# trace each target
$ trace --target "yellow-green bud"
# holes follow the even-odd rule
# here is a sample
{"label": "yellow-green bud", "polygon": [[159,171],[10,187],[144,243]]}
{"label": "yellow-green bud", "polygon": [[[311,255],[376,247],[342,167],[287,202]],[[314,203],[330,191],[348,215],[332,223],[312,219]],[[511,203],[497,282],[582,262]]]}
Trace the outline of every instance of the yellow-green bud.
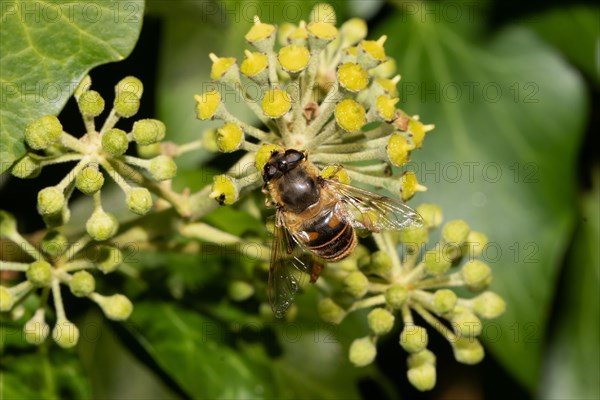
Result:
{"label": "yellow-green bud", "polygon": [[483,262],[479,260],[471,260],[466,263],[462,268],[461,273],[467,287],[473,290],[479,290],[483,289],[488,286],[491,282],[492,276],[491,270],[489,266]]}
{"label": "yellow-green bud", "polygon": [[427,243],[428,239],[428,232],[427,228],[423,227],[418,227],[414,228],[410,228],[400,231],[400,239],[403,244],[410,246],[412,251],[419,251],[421,246]]}
{"label": "yellow-green bud", "polygon": [[159,142],[164,139],[165,135],[166,128],[163,122],[159,120],[153,119],[144,119],[136,121],[134,124],[132,132],[134,140],[138,143],[142,145],[147,145]]}
{"label": "yellow-green bud", "polygon": [[434,310],[437,314],[445,314],[452,311],[455,307],[457,302],[457,296],[452,290],[448,289],[440,289],[435,292],[433,296],[432,302],[432,306]]}
{"label": "yellow-green bud", "polygon": [[133,309],[133,305],[127,297],[121,294],[117,294],[110,296],[102,296],[95,293],[92,298],[101,308],[108,319],[120,321],[125,320],[130,316]]}
{"label": "yellow-green bud", "polygon": [[213,63],[211,69],[211,79],[216,81],[225,76],[230,69],[236,62],[236,58],[231,58],[223,57],[225,58],[218,57],[211,52],[210,58]]}
{"label": "yellow-green bud", "polygon": [[40,174],[41,170],[40,163],[28,154],[26,154],[14,164],[11,168],[11,174],[16,177],[22,179],[31,178],[35,178]]}
{"label": "yellow-green bud", "polygon": [[281,117],[286,114],[289,110],[291,106],[291,99],[287,92],[283,90],[279,89],[273,89],[267,91],[264,96],[262,101],[262,105],[263,113],[268,117],[273,118],[277,118]]}
{"label": "yellow-green bud", "polygon": [[47,115],[30,122],[25,129],[25,140],[29,147],[36,150],[45,149],[58,141],[61,135],[63,128],[57,117],[51,115]]}
{"label": "yellow-green bud", "polygon": [[62,226],[68,223],[70,216],[70,211],[68,207],[63,207],[61,211],[55,214],[47,215],[41,215],[44,222],[48,228],[52,228]]}
{"label": "yellow-green bud", "polygon": [[143,93],[144,88],[143,87],[143,83],[137,78],[133,76],[127,76],[119,81],[115,87],[115,92],[117,96],[121,93],[126,92],[130,92],[136,95],[140,100]]}
{"label": "yellow-green bud", "polygon": [[105,102],[99,93],[93,90],[87,90],[81,94],[77,101],[81,114],[88,117],[95,117],[99,115],[103,112],[105,106]]}
{"label": "yellow-green bud", "polygon": [[148,145],[144,145],[136,144],[136,150],[139,157],[146,159],[150,159],[155,157],[161,154],[161,143],[157,142],[157,143],[150,144]]}
{"label": "yellow-green bud", "polygon": [[32,284],[37,287],[47,287],[50,285],[52,278],[52,267],[47,261],[39,260],[29,264],[26,274],[27,280]]}
{"label": "yellow-green bud", "polygon": [[383,45],[388,37],[384,35],[376,41],[366,40],[362,40],[359,44],[358,60],[366,69],[370,69],[375,67],[385,61],[386,59],[385,51]]}
{"label": "yellow-green bud", "polygon": [[101,142],[103,150],[110,154],[114,156],[120,156],[124,154],[127,150],[129,144],[126,132],[120,129],[116,128],[112,128],[106,132],[102,135]]}
{"label": "yellow-green bud", "polygon": [[368,73],[358,64],[349,62],[343,64],[338,67],[337,73],[338,81],[342,87],[351,92],[357,92],[362,90],[366,88],[369,82],[369,78]]}
{"label": "yellow-green bud", "polygon": [[297,27],[293,24],[288,22],[284,22],[280,24],[279,23],[277,34],[277,40],[280,46],[285,46],[289,43],[290,35],[295,31]]}
{"label": "yellow-green bud", "polygon": [[134,116],[138,112],[140,105],[140,99],[134,92],[124,91],[119,93],[115,99],[113,105],[116,112],[119,116],[127,118]]}
{"label": "yellow-green bud", "polygon": [[244,141],[244,133],[242,129],[238,124],[229,122],[225,124],[217,130],[217,145],[218,149],[222,152],[229,153],[237,150],[243,145]]}
{"label": "yellow-green bud", "polygon": [[381,95],[376,98],[375,105],[378,116],[385,121],[389,122],[394,119],[395,113],[395,104],[399,102],[399,98],[391,98],[386,95]]}
{"label": "yellow-green bud", "polygon": [[488,238],[484,233],[474,231],[470,231],[467,237],[466,241],[463,245],[463,249],[461,249],[463,253],[468,255],[471,258],[481,256],[483,250],[488,243]]}
{"label": "yellow-green bud", "polygon": [[105,274],[115,271],[118,267],[123,261],[123,257],[122,253],[118,248],[110,246],[100,246],[97,259],[95,262],[97,268]]}
{"label": "yellow-green bud", "polygon": [[194,97],[196,101],[196,115],[198,119],[202,120],[206,120],[214,118],[221,100],[221,97],[218,91],[212,90],[199,95],[195,95]]}
{"label": "yellow-green bud", "polygon": [[437,249],[429,250],[424,255],[425,270],[426,269],[428,273],[434,276],[438,276],[443,274],[447,272],[451,265],[451,260],[446,256],[445,252],[441,251]]}
{"label": "yellow-green bud", "polygon": [[421,148],[425,137],[426,133],[434,129],[434,125],[425,125],[417,119],[413,117],[408,120],[407,130],[408,130],[411,140],[416,148]]}
{"label": "yellow-green bud", "polygon": [[336,25],[336,16],[334,8],[330,4],[324,3],[317,3],[312,9],[309,16],[309,22],[322,22],[331,24]]}
{"label": "yellow-green bud", "polygon": [[87,74],[80,82],[76,88],[73,94],[76,99],[79,99],[83,93],[90,89],[90,88],[92,84],[91,77]]}
{"label": "yellow-green bud", "polygon": [[352,343],[349,350],[349,359],[351,363],[358,367],[362,367],[371,364],[374,360],[376,356],[377,352],[375,345],[370,337],[356,338]]}
{"label": "yellow-green bud", "polygon": [[367,317],[369,326],[375,335],[382,335],[387,333],[391,331],[393,327],[395,319],[394,315],[386,309],[382,308],[375,308],[369,313]]}
{"label": "yellow-green bud", "polygon": [[411,324],[412,325],[405,325],[400,335],[399,343],[403,348],[406,351],[410,353],[415,353],[419,352],[423,350],[427,347],[428,341],[428,334],[425,328]]}
{"label": "yellow-green bud", "polygon": [[214,153],[215,152],[219,151],[216,140],[217,138],[217,133],[215,129],[207,129],[203,131],[202,136],[202,147],[207,150]]}
{"label": "yellow-green bud", "polygon": [[254,293],[254,286],[248,283],[248,282],[236,280],[231,282],[228,286],[228,292],[229,296],[232,300],[240,302],[246,300],[251,297]]}
{"label": "yellow-green bud", "polygon": [[427,391],[432,390],[436,383],[436,370],[434,365],[430,364],[424,364],[417,367],[409,368],[407,371],[407,377],[409,381],[413,387],[420,391]]}
{"label": "yellow-green bud", "polygon": [[484,350],[480,342],[476,339],[468,337],[461,337],[456,340],[452,345],[455,358],[458,362],[469,365],[473,365],[479,363],[484,357]]}
{"label": "yellow-green bud", "polygon": [[91,195],[95,193],[103,187],[104,181],[104,177],[102,172],[101,172],[96,164],[89,164],[81,170],[76,176],[75,185],[81,192],[87,195]]}
{"label": "yellow-green bud", "polygon": [[0,237],[5,238],[9,238],[17,233],[17,225],[16,220],[13,215],[6,211],[0,209]]}
{"label": "yellow-green bud", "polygon": [[113,215],[108,213],[101,209],[94,211],[86,223],[86,230],[87,232],[93,240],[100,241],[106,240],[115,235],[118,230],[119,225],[117,219]]}
{"label": "yellow-green bud", "polygon": [[77,297],[85,297],[89,295],[94,292],[95,288],[95,279],[89,272],[85,271],[79,271],[72,275],[72,278],[69,283],[70,291]]}
{"label": "yellow-green bud", "polygon": [[360,271],[354,271],[347,276],[344,280],[344,283],[346,292],[356,298],[361,298],[367,293],[369,284],[368,278]]}
{"label": "yellow-green bud", "polygon": [[443,220],[443,216],[441,208],[435,204],[429,204],[425,203],[418,206],[416,210],[422,217],[425,223],[428,228],[433,228],[439,226]]}
{"label": "yellow-green bud", "polygon": [[361,104],[351,99],[344,99],[336,105],[334,113],[335,119],[338,125],[344,130],[348,132],[354,132],[360,130],[367,122],[365,109]]}
{"label": "yellow-green bud", "polygon": [[493,292],[487,291],[472,299],[473,311],[482,318],[489,319],[497,318],[504,313],[506,307],[506,303],[500,296]]}
{"label": "yellow-green bud", "polygon": [[209,197],[214,199],[218,201],[220,205],[230,205],[234,203],[238,199],[239,193],[237,185],[232,177],[225,175],[218,175],[213,178],[213,184],[211,194],[210,192]]}
{"label": "yellow-green bud", "polygon": [[367,26],[366,22],[362,19],[358,18],[351,18],[343,23],[340,28],[340,32],[343,39],[348,45],[353,45],[357,43],[361,40],[365,38],[367,34]]}
{"label": "yellow-green bud", "polygon": [[328,165],[320,172],[320,176],[327,179],[334,179],[342,183],[346,184],[350,184],[351,180],[346,170],[338,165]]}
{"label": "yellow-green bud", "polygon": [[384,62],[369,71],[371,75],[377,78],[381,78],[385,79],[393,77],[397,70],[397,66],[395,60],[390,58]]}
{"label": "yellow-green bud", "polygon": [[275,33],[275,26],[270,24],[261,23],[259,20],[255,20],[254,24],[245,36],[246,42],[253,43],[264,40],[271,36],[271,35]]}
{"label": "yellow-green bud", "polygon": [[39,345],[44,342],[48,335],[49,335],[50,329],[49,325],[46,322],[44,316],[44,309],[40,307],[34,314],[31,319],[26,322],[23,328],[23,332],[25,340],[29,343],[35,345]]}
{"label": "yellow-green bud", "polygon": [[126,203],[129,210],[136,214],[141,215],[145,214],[152,208],[153,202],[152,197],[148,189],[139,187],[129,189],[126,195]]}
{"label": "yellow-green bud", "polygon": [[294,45],[290,45],[280,49],[278,55],[278,59],[282,67],[286,72],[293,73],[298,73],[304,70],[307,66],[309,62],[310,58],[310,52],[306,46]]}
{"label": "yellow-green bud", "polygon": [[330,298],[323,298],[318,304],[317,310],[320,317],[325,322],[337,325],[341,323],[347,314],[345,310],[337,304]]}
{"label": "yellow-green bud", "polygon": [[371,253],[371,262],[369,267],[369,271],[376,274],[380,276],[384,276],[391,270],[392,266],[392,261],[390,255],[383,251],[379,250]]}
{"label": "yellow-green bud", "polygon": [[394,309],[400,309],[408,298],[409,297],[409,293],[408,289],[398,284],[394,284],[387,289],[385,293],[385,299],[387,304]]}
{"label": "yellow-green bud", "polygon": [[15,299],[14,298],[13,294],[11,293],[9,289],[4,286],[0,286],[0,311],[2,312],[9,311],[13,307]]}
{"label": "yellow-green bud", "polygon": [[79,339],[79,329],[71,322],[67,320],[60,320],[56,322],[56,323],[54,328],[52,332],[52,338],[60,347],[65,348],[70,348],[76,345]]}
{"label": "yellow-green bud", "polygon": [[59,256],[63,254],[66,250],[69,244],[68,239],[57,231],[55,230],[49,230],[42,239],[40,246],[42,251],[50,257],[54,258]]}
{"label": "yellow-green bud", "polygon": [[423,192],[428,189],[424,186],[419,184],[417,180],[416,175],[413,171],[407,171],[402,174],[401,179],[401,185],[400,194],[403,201],[407,201],[413,197],[417,192]]}
{"label": "yellow-green bud", "polygon": [[256,153],[255,159],[255,163],[257,170],[261,172],[274,151],[283,152],[284,148],[279,145],[275,144],[263,144]]}
{"label": "yellow-green bud", "polygon": [[414,368],[426,364],[435,365],[436,361],[436,357],[434,353],[427,349],[422,349],[424,350],[414,353],[410,354],[407,358],[407,364],[409,368]]}
{"label": "yellow-green bud", "polygon": [[465,221],[461,220],[452,220],[445,224],[442,230],[442,237],[445,242],[460,245],[465,242],[467,238],[470,231],[470,227]]}
{"label": "yellow-green bud", "polygon": [[38,212],[42,215],[51,215],[58,214],[62,210],[65,205],[65,199],[64,195],[62,191],[55,187],[48,187],[43,189],[38,193],[37,206]]}
{"label": "yellow-green bud", "polygon": [[480,335],[482,330],[482,325],[480,320],[475,314],[468,310],[460,308],[462,309],[458,312],[454,312],[451,319],[452,326],[456,334],[462,337],[475,337]]}
{"label": "yellow-green bud", "polygon": [[265,54],[258,52],[251,52],[247,50],[245,52],[246,57],[240,66],[240,72],[246,76],[260,80],[261,76],[266,78],[265,74],[268,67],[268,58]]}
{"label": "yellow-green bud", "polygon": [[413,148],[412,144],[409,143],[403,135],[398,133],[394,133],[388,140],[387,149],[388,158],[393,165],[398,166],[402,166],[408,162],[410,153]]}
{"label": "yellow-green bud", "polygon": [[177,166],[173,159],[167,156],[163,155],[159,155],[151,160],[149,166],[149,170],[155,180],[160,181],[172,179],[176,175],[177,171]]}

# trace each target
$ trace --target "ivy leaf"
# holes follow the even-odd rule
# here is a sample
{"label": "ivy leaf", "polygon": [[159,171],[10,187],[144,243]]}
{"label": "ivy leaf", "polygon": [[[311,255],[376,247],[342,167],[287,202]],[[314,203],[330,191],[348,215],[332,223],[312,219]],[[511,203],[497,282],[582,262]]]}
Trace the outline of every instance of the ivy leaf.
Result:
{"label": "ivy leaf", "polygon": [[144,4],[143,0],[81,3],[69,1],[33,1],[2,1],[0,39],[2,43],[2,56],[0,64],[0,79],[2,87],[0,118],[1,133],[0,138],[0,173],[6,171],[14,161],[24,155],[26,150],[23,140],[25,126],[34,119],[47,114],[57,115],[87,72],[96,65],[124,59],[132,50],[137,40],[141,27]]}
{"label": "ivy leaf", "polygon": [[525,28],[512,26],[489,38],[474,35],[472,20],[447,21],[443,18],[422,19],[419,15],[408,15],[399,12],[386,20],[373,37],[388,33],[386,48],[389,55],[396,58],[403,79],[400,84],[400,107],[412,114],[419,114],[422,120],[436,125],[436,129],[428,134],[422,151],[415,155],[409,167],[429,190],[416,196],[413,202],[433,202],[442,205],[446,220],[465,219],[473,229],[487,234],[490,240],[482,258],[492,266],[494,279],[491,289],[502,295],[507,302],[507,310],[503,317],[486,325],[482,335],[492,353],[523,384],[532,391],[537,387],[548,314],[559,268],[574,225],[576,171],[574,165],[587,111],[585,92],[580,77],[555,53]]}

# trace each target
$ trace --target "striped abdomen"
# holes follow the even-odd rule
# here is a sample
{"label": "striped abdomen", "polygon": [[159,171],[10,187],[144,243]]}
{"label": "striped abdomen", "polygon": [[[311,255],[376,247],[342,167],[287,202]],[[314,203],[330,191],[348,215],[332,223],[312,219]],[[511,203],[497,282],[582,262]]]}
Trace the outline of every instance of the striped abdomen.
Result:
{"label": "striped abdomen", "polygon": [[302,243],[305,248],[324,260],[332,262],[338,261],[349,255],[357,244],[356,236],[352,225],[346,220],[340,217],[336,211],[340,205],[335,205],[315,219],[308,221],[303,224],[303,228],[297,237]]}

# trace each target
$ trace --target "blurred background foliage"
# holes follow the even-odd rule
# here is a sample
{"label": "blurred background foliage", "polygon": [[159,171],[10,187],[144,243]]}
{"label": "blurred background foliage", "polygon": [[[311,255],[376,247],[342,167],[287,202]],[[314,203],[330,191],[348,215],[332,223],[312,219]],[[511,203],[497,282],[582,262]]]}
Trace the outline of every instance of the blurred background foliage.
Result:
{"label": "blurred background foliage", "polygon": [[[265,282],[256,286],[257,297],[239,304],[227,298],[227,283],[232,279],[250,280],[248,261],[227,251],[177,252],[133,250],[128,257],[131,274],[105,278],[106,288],[122,288],[134,302],[135,309],[129,322],[118,324],[106,321],[93,305],[64,298],[83,335],[76,350],[66,351],[49,342],[37,349],[22,342],[19,322],[3,316],[1,343],[1,398],[274,398],[358,398],[376,395],[380,398],[503,398],[514,394],[522,398],[599,398],[600,277],[599,234],[600,174],[598,164],[600,10],[592,4],[555,1],[513,2],[459,1],[432,2],[359,0],[330,2],[336,10],[338,22],[356,16],[368,20],[371,39],[387,34],[386,53],[398,61],[400,107],[437,127],[410,165],[429,192],[417,195],[410,203],[435,202],[442,206],[446,219],[463,218],[476,230],[486,233],[493,244],[484,258],[494,269],[493,289],[508,301],[505,316],[486,325],[482,336],[489,352],[481,365],[457,365],[446,342],[432,333],[430,349],[438,356],[438,384],[432,393],[419,394],[406,381],[405,355],[397,342],[398,327],[380,345],[376,364],[364,369],[354,368],[347,359],[348,344],[367,330],[363,316],[353,316],[334,328],[319,321],[316,312],[317,290],[308,290],[298,299],[298,316],[293,323],[270,320],[258,312],[266,290]],[[241,59],[247,46],[243,38],[255,14],[271,24],[306,19],[315,1],[146,1],[142,31],[131,55],[124,61],[92,69],[93,88],[111,100],[112,86],[125,75],[137,75],[146,85],[139,118],[157,117],[166,123],[168,139],[180,144],[198,137],[210,124],[195,120],[193,94],[203,92],[209,79],[209,52]],[[23,232],[32,233],[44,227],[35,210],[36,192],[68,171],[57,165],[34,181],[21,181],[2,175],[2,208],[14,213]],[[238,154],[217,157],[207,152],[195,152],[180,159],[176,187],[200,188],[239,158]],[[266,239],[263,221],[244,212],[242,207],[222,208],[205,219],[230,232]],[[74,100],[68,101],[60,116],[66,131],[77,134],[83,129]],[[79,215],[89,215],[92,202],[83,198],[74,206],[70,232],[81,230]],[[117,213],[124,208],[119,191],[103,192],[108,208]],[[98,63],[83,60],[59,80],[68,81]],[[242,104],[228,104],[231,111],[251,123],[251,113]],[[58,111],[38,109],[39,114]]]}

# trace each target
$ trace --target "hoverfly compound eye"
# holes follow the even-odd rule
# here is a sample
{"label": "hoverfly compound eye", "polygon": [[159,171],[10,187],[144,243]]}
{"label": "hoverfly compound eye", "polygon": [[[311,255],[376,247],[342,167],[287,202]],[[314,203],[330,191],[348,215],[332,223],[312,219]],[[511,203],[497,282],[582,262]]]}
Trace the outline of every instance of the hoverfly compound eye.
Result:
{"label": "hoverfly compound eye", "polygon": [[304,154],[296,150],[287,150],[285,153],[283,158],[287,164],[291,165],[295,165],[296,164],[304,159]]}
{"label": "hoverfly compound eye", "polygon": [[263,175],[265,181],[269,181],[270,180],[275,176],[278,171],[278,170],[275,166],[271,164],[267,164],[264,168]]}

